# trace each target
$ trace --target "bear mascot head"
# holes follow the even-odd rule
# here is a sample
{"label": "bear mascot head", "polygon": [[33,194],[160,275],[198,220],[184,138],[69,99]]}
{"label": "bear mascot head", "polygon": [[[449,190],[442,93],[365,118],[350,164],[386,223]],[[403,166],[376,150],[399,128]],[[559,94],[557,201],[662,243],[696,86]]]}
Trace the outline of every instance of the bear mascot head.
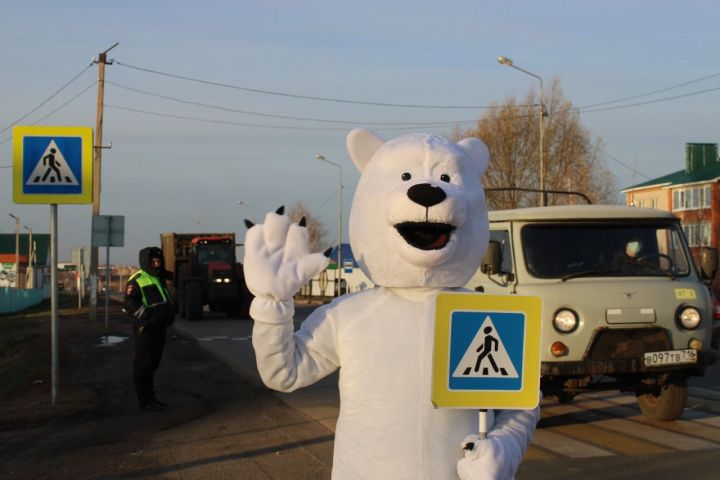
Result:
{"label": "bear mascot head", "polygon": [[479,267],[488,243],[488,226],[487,209],[481,179],[489,164],[489,151],[482,141],[470,137],[455,143],[438,135],[410,134],[385,142],[368,130],[356,129],[348,134],[347,143],[350,156],[362,174],[354,197],[349,224],[350,241],[356,260],[366,275],[377,285],[387,287],[463,287]]}

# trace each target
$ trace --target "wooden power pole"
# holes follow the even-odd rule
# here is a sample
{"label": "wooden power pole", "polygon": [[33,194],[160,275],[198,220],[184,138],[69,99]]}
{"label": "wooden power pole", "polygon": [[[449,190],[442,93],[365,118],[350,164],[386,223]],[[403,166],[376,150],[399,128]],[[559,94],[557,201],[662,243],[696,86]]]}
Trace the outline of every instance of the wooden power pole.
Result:
{"label": "wooden power pole", "polygon": [[[93,201],[92,216],[100,215],[101,181],[102,139],[103,125],[104,88],[105,74],[105,65],[114,63],[111,61],[107,63],[107,53],[119,44],[116,42],[114,45],[98,55],[98,59],[94,61],[98,66],[98,89],[97,102],[96,125],[94,136],[93,177]],[[97,292],[98,276],[98,247],[91,245],[90,266],[90,298],[89,315],[91,320],[96,320],[98,316]]]}

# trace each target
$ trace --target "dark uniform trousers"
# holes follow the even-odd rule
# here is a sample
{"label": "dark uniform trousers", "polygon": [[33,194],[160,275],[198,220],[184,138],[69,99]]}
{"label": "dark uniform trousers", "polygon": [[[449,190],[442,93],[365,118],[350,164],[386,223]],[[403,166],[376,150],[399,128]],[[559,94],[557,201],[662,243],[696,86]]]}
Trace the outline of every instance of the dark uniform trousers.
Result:
{"label": "dark uniform trousers", "polygon": [[140,334],[140,326],[136,324],[132,326],[135,345],[135,353],[133,371],[134,382],[140,406],[156,401],[154,390],[154,373],[159,366],[163,353],[166,336],[166,329],[165,325],[155,325],[147,327]]}

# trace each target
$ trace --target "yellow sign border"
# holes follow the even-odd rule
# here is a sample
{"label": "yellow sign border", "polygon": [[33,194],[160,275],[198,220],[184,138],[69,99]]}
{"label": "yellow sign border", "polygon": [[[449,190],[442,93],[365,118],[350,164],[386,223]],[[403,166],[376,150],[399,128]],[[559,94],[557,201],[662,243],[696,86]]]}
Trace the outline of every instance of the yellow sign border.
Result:
{"label": "yellow sign border", "polygon": [[[15,126],[13,130],[13,202],[20,204],[88,204],[93,202],[93,131],[91,127],[30,126]],[[81,151],[81,168],[82,180],[80,193],[66,194],[29,194],[23,192],[23,167],[24,155],[23,140],[27,137],[80,137],[82,142]]]}
{"label": "yellow sign border", "polygon": [[[487,408],[510,409],[533,409],[539,404],[540,378],[540,353],[542,321],[542,302],[541,297],[509,295],[489,295],[469,292],[465,293],[445,292],[437,295],[435,306],[435,326],[432,395],[433,406],[447,408]],[[478,391],[457,391],[449,389],[450,335],[450,322],[452,314],[457,311],[481,311],[516,312],[523,313],[526,318],[521,388],[516,391],[500,391],[496,390]]]}

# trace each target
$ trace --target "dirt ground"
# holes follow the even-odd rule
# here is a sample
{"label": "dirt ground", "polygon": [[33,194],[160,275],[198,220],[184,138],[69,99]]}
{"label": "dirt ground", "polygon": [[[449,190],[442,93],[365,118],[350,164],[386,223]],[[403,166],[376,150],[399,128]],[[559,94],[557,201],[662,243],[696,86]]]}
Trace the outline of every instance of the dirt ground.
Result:
{"label": "dirt ground", "polygon": [[105,331],[103,310],[98,321],[90,322],[86,310],[63,309],[59,320],[60,346],[58,403],[51,406],[50,329],[49,311],[20,317],[0,316],[0,477],[13,479],[158,478],[200,478],[271,479],[275,478],[328,479],[330,474],[333,434],[283,403],[265,389],[250,383],[199,347],[195,342],[170,330],[163,360],[156,376],[157,397],[170,405],[164,412],[147,412],[138,410],[132,384],[132,338],[111,346],[100,346],[105,334],[128,338],[131,332],[130,323],[116,305],[111,305],[109,328]]}

